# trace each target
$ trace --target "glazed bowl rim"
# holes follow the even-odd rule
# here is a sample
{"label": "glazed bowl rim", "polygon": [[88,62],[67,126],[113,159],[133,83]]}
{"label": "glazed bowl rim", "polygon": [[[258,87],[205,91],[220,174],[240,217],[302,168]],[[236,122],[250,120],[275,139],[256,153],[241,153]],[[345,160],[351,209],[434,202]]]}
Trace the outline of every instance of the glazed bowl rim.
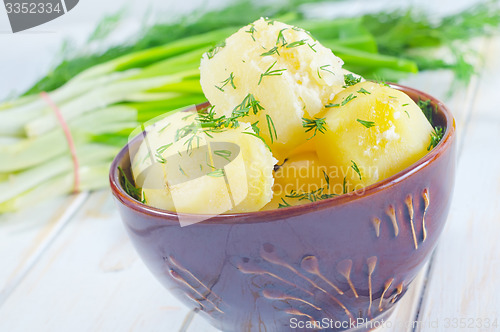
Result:
{"label": "glazed bowl rim", "polygon": [[[437,159],[450,147],[455,137],[455,121],[451,113],[444,103],[428,94],[417,89],[393,83],[389,83],[391,87],[401,91],[415,95],[424,100],[430,99],[437,108],[438,112],[443,114],[445,121],[446,129],[442,139],[429,153],[411,165],[399,172],[383,180],[353,192],[301,205],[293,206],[282,209],[216,215],[218,216],[207,216],[207,219],[196,224],[235,224],[241,221],[248,223],[270,222],[308,213],[308,212],[321,210],[353,202],[381,192],[406,179]],[[178,213],[151,207],[136,200],[127,194],[120,184],[118,168],[123,158],[127,156],[129,146],[140,139],[142,135],[138,135],[125,145],[115,157],[111,165],[109,177],[112,193],[119,202],[128,208],[149,216],[160,218],[167,223],[179,224]],[[182,217],[199,219],[204,215],[183,213]]]}

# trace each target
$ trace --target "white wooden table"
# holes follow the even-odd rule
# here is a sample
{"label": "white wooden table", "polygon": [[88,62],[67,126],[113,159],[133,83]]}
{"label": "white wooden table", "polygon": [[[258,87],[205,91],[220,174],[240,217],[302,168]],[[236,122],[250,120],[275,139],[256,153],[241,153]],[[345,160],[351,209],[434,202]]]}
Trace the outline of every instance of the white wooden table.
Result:
{"label": "white wooden table", "polygon": [[[13,215],[0,215],[0,331],[172,331],[211,332],[216,331],[167,292],[152,276],[137,256],[124,230],[109,191],[102,191],[61,198]],[[485,327],[487,318],[492,322],[500,317],[500,184],[500,43],[500,37],[476,42],[485,60],[478,75],[468,87],[458,90],[450,97],[445,97],[452,77],[447,73],[421,74],[402,83],[418,88],[445,100],[455,115],[459,140],[457,179],[451,210],[445,230],[431,261],[416,279],[390,319],[394,324],[382,331],[500,331],[500,320],[497,328]],[[396,327],[396,323],[408,323],[414,321],[420,322],[406,328]]]}

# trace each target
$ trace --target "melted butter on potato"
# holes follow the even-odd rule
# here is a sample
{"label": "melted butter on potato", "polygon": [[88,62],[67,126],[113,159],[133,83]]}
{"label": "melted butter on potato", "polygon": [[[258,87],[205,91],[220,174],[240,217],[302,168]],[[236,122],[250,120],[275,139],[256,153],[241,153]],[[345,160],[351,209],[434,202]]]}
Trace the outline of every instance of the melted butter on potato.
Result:
{"label": "melted butter on potato", "polygon": [[316,149],[321,162],[344,169],[349,167],[360,172],[350,172],[349,180],[357,185],[356,189],[372,184],[393,175],[409,166],[424,156],[428,151],[432,127],[420,109],[410,97],[404,93],[386,86],[371,82],[362,82],[347,88],[335,96],[332,103],[340,106],[330,108],[321,115],[325,117],[328,130],[323,134],[318,134],[315,138]]}
{"label": "melted butter on potato", "polygon": [[[273,196],[272,189],[274,180],[272,175],[273,167],[276,161],[262,140],[255,136],[249,123],[240,122],[238,128],[226,128],[205,133],[196,120],[196,115],[191,115],[181,112],[159,122],[147,134],[134,158],[132,171],[137,185],[141,187],[147,204],[154,207],[176,212],[215,215],[224,213],[257,211],[269,202]],[[183,136],[186,131],[191,132]]]}
{"label": "melted butter on potato", "polygon": [[260,134],[271,148],[275,157],[282,162],[291,150],[307,141],[309,135],[305,133],[302,123],[302,117],[311,118],[321,111],[325,105],[341,90],[344,83],[344,74],[342,70],[343,61],[316,41],[305,31],[279,22],[260,19],[240,30],[225,40],[225,46],[214,52],[209,52],[203,56],[200,67],[201,85],[206,97],[215,108],[218,115],[230,116],[232,112],[250,92],[264,109],[256,114],[251,113],[244,121],[253,123],[257,122]]}

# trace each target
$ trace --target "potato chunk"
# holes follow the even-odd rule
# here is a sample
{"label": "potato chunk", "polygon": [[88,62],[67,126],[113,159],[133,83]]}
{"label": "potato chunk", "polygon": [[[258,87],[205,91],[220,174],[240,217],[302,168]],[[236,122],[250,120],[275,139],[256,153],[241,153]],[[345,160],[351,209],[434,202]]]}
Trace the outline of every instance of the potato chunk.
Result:
{"label": "potato chunk", "polygon": [[260,134],[271,148],[275,157],[282,161],[289,151],[306,142],[308,136],[302,126],[302,117],[312,118],[334,97],[335,93],[341,90],[344,83],[343,62],[328,49],[322,46],[305,31],[282,23],[260,19],[241,29],[226,40],[224,46],[203,56],[200,67],[201,85],[206,97],[215,108],[218,115],[230,116],[250,93],[264,109],[255,114],[251,112],[245,120],[252,123],[258,122],[257,126],[260,130]]}
{"label": "potato chunk", "polygon": [[323,116],[326,118],[327,130],[324,134],[318,134],[315,138],[316,150],[321,161],[329,165],[336,166],[343,170],[350,169],[355,171],[348,172],[348,179],[355,185],[355,189],[372,184],[391,176],[409,166],[425,155],[429,144],[432,127],[420,109],[410,97],[404,93],[386,86],[371,82],[362,82],[345,89],[334,98],[332,105]]}
{"label": "potato chunk", "polygon": [[233,212],[247,212],[259,210],[271,200],[273,182],[272,171],[276,161],[262,140],[255,136],[250,124],[241,122],[239,128],[227,128],[209,131],[196,121],[196,114],[190,115],[183,112],[163,120],[150,129],[135,156],[132,170],[137,185],[141,187],[147,204],[154,207],[176,212],[214,215]]}
{"label": "potato chunk", "polygon": [[275,209],[279,207],[291,206],[304,204],[313,201],[329,198],[335,195],[340,195],[346,190],[343,181],[343,176],[335,167],[331,167],[321,162],[315,152],[308,151],[291,155],[279,169],[275,171],[274,175],[275,181],[273,188],[274,195],[272,200],[265,206],[263,210]]}

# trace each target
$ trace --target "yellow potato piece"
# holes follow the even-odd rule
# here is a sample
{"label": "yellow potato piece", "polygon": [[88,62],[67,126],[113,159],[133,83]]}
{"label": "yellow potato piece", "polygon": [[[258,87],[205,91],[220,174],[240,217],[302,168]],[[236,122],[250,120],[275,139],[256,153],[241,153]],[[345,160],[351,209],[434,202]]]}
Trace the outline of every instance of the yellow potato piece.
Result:
{"label": "yellow potato piece", "polygon": [[[147,204],[154,207],[176,212],[213,215],[228,213],[257,211],[271,200],[273,182],[272,171],[276,161],[262,140],[254,136],[250,124],[241,122],[239,127],[211,132],[207,135],[195,120],[196,116],[186,118],[186,114],[178,113],[171,118],[166,119],[149,130],[134,159],[133,174],[137,185],[141,187]],[[192,132],[184,137],[178,136],[187,129]],[[170,121],[171,126],[163,126]]]}
{"label": "yellow potato piece", "polygon": [[344,83],[344,73],[342,69],[343,61],[316,41],[306,31],[278,22],[270,22],[260,19],[241,29],[226,40],[225,45],[216,52],[209,52],[202,57],[200,68],[200,78],[202,89],[218,115],[230,116],[234,109],[251,93],[264,109],[254,114],[252,111],[245,121],[252,123],[258,122],[260,134],[271,148],[275,157],[282,161],[291,150],[305,142],[309,136],[302,126],[302,117],[312,118],[334,97],[335,93],[341,90]]}
{"label": "yellow potato piece", "polygon": [[[280,206],[290,205],[291,206],[304,204],[315,200],[319,200],[343,194],[344,191],[343,178],[342,174],[334,167],[328,166],[320,161],[316,153],[309,151],[307,152],[297,153],[287,158],[286,162],[274,173],[275,182],[273,188],[274,195],[272,200],[262,210],[276,209]],[[306,199],[302,194],[309,194]],[[294,198],[289,196],[296,196]]]}
{"label": "yellow potato piece", "polygon": [[[369,185],[384,179],[404,169],[414,163],[426,154],[429,144],[432,127],[420,109],[410,97],[402,92],[381,84],[370,82],[362,82],[347,88],[336,96],[331,103],[340,105],[328,109],[323,115],[326,119],[327,131],[323,134],[318,133],[315,138],[316,150],[321,161],[329,165],[337,167],[343,171],[350,168],[347,179],[354,185],[354,189]],[[358,169],[360,174],[354,171]]]}

